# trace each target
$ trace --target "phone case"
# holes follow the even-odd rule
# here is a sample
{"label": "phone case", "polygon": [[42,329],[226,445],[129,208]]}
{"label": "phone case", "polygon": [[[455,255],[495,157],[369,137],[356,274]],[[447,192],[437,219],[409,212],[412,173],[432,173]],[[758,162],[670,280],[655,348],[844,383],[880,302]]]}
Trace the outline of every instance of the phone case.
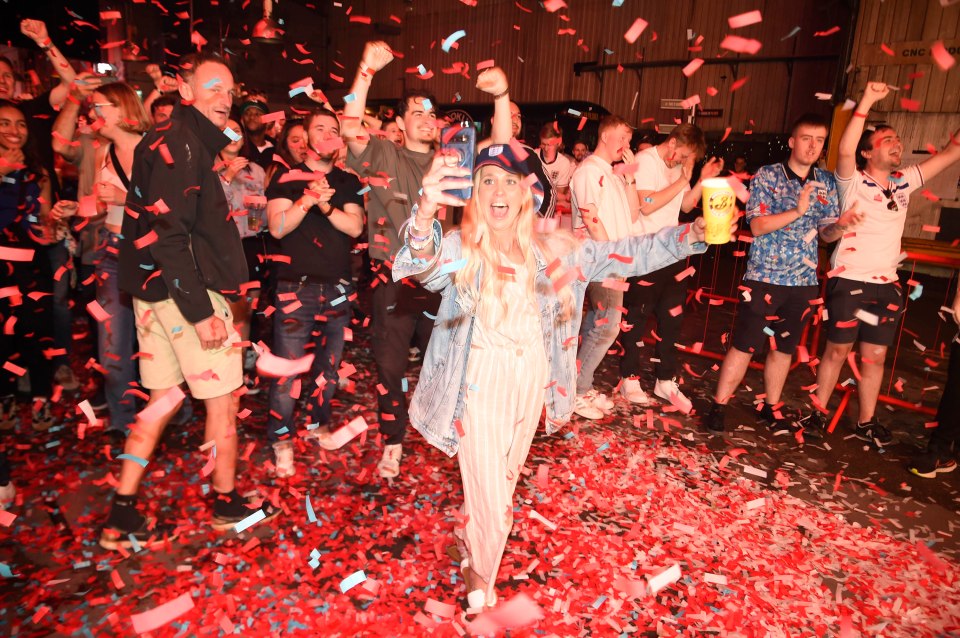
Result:
{"label": "phone case", "polygon": [[[441,135],[441,152],[450,154],[450,161],[455,162],[458,166],[468,168],[472,177],[476,153],[476,132],[474,128],[469,126],[456,126],[444,128]],[[463,188],[444,190],[464,200],[468,200],[472,195],[472,186]]]}

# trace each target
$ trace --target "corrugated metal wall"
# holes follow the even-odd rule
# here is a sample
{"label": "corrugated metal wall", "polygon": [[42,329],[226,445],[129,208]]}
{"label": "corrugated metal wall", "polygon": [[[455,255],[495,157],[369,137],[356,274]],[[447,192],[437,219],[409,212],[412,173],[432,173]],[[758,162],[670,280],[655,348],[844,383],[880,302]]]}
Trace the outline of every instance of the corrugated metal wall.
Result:
{"label": "corrugated metal wall", "polygon": [[[375,27],[350,22],[342,15],[331,17],[332,48],[348,68],[348,84],[365,39],[383,38],[406,57],[378,74],[371,93],[372,98],[396,97],[407,86],[426,86],[443,102],[452,102],[458,92],[464,102],[484,102],[490,100],[474,89],[472,80],[441,72],[459,60],[473,66],[490,58],[505,69],[511,82],[511,94],[518,102],[535,103],[581,99],[595,102],[639,125],[650,117],[653,122],[669,123],[678,112],[660,111],[660,98],[685,98],[699,93],[704,108],[723,110],[721,117],[705,118],[698,122],[705,130],[721,131],[730,126],[734,132],[780,133],[797,114],[811,109],[829,113],[828,103],[816,99],[815,92],[832,93],[838,64],[812,62],[704,66],[688,80],[677,67],[615,70],[574,76],[573,63],[595,61],[605,64],[725,57],[733,61],[742,56],[718,48],[727,33],[760,40],[764,45],[758,56],[841,54],[848,31],[849,11],[845,2],[758,0],[626,0],[621,7],[613,7],[610,0],[568,0],[568,7],[552,14],[533,0],[479,0],[474,8],[456,0],[372,1],[352,3],[351,15],[371,17],[372,22],[399,26],[399,36],[377,36]],[[761,10],[763,22],[740,29],[729,29],[727,17],[756,9]],[[626,42],[623,35],[638,16],[650,24],[634,45]],[[440,46],[443,39],[461,28],[467,32],[456,50],[445,54]],[[405,70],[422,64],[435,75],[424,81]],[[841,31],[825,36],[815,36],[816,31],[827,31],[838,25]],[[736,80],[747,78],[746,84],[734,92],[729,91]],[[719,90],[714,98],[707,94],[708,86]]]}

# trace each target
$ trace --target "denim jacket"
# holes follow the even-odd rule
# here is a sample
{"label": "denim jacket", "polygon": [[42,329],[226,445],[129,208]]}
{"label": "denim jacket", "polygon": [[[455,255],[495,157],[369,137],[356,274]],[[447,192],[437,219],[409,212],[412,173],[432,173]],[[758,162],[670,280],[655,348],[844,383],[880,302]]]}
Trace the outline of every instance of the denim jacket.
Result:
{"label": "denim jacket", "polygon": [[[654,235],[631,236],[617,241],[602,242],[586,239],[572,253],[560,258],[561,269],[579,269],[578,275],[570,284],[574,299],[574,311],[569,319],[560,319],[560,302],[545,271],[549,267],[541,253],[534,249],[537,270],[535,290],[543,333],[544,347],[550,372],[550,382],[546,394],[547,432],[552,434],[571,419],[575,396],[576,360],[582,308],[588,283],[615,277],[639,276],[657,270],[681,260],[692,254],[705,252],[707,244],[699,243],[691,246],[683,236],[687,226],[665,228]],[[409,246],[404,245],[396,256],[392,272],[395,280],[422,274],[421,283],[427,290],[441,293],[442,298],[409,411],[410,421],[429,443],[450,456],[455,456],[459,443],[456,422],[463,417],[467,362],[475,317],[467,313],[460,304],[452,273],[462,256],[460,231],[452,231],[444,238],[439,223],[435,221],[433,230],[435,257],[430,260],[413,258]]]}

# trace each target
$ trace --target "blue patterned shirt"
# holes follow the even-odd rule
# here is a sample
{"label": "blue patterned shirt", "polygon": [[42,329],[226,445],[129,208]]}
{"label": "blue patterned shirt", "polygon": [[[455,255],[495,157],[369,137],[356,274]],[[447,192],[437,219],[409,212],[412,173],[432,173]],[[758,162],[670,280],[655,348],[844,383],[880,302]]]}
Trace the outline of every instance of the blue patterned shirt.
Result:
{"label": "blue patterned shirt", "polygon": [[[786,286],[800,286],[817,285],[818,229],[836,221],[839,213],[839,202],[835,179],[832,173],[813,167],[807,178],[823,185],[814,188],[806,214],[781,229],[754,238],[744,279]],[[805,182],[784,163],[763,166],[752,178],[746,216],[748,222],[757,217],[782,213],[797,207],[797,200]]]}

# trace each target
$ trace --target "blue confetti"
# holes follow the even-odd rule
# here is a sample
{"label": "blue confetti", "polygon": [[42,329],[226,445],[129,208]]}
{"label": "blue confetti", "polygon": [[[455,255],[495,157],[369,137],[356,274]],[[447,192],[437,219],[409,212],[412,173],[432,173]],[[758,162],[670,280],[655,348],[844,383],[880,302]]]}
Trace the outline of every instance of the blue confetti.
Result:
{"label": "blue confetti", "polygon": [[237,533],[240,533],[264,519],[266,516],[263,509],[258,510],[235,525],[235,529]]}
{"label": "blue confetti", "polygon": [[923,292],[923,284],[918,283],[909,295],[909,298],[914,301],[920,298]]}
{"label": "blue confetti", "polygon": [[362,195],[370,191],[371,187],[367,185],[357,192],[357,195]]}
{"label": "blue confetti", "polygon": [[289,91],[289,97],[294,97],[300,94],[307,94],[307,87],[298,87]]}
{"label": "blue confetti", "polygon": [[773,337],[774,335],[775,337],[775,332],[768,326],[767,326],[763,328],[763,332],[769,336]]}
{"label": "blue confetti", "polygon": [[426,75],[427,71],[424,65],[423,64],[419,64],[417,68],[418,71],[420,75]]}
{"label": "blue confetti", "polygon": [[449,274],[457,271],[465,267],[467,263],[466,257],[461,259],[449,262],[443,265],[440,270],[440,274]]}
{"label": "blue confetti", "polygon": [[345,295],[341,295],[335,299],[330,302],[331,306],[335,306],[339,305],[339,304],[347,301],[347,297]]}
{"label": "blue confetti", "polygon": [[404,393],[408,392],[408,379],[404,376],[401,381],[401,386]]}
{"label": "blue confetti", "polygon": [[211,89],[222,81],[218,78],[213,78],[207,82],[202,85],[204,89]]}
{"label": "blue confetti", "polygon": [[600,595],[592,604],[591,606],[595,609],[599,609],[599,608],[607,598],[605,595]]}
{"label": "blue confetti", "polygon": [[458,40],[466,36],[466,31],[461,29],[453,33],[446,38],[442,43],[441,47],[444,52],[449,53],[451,49],[453,44]]}
{"label": "blue confetti", "polygon": [[147,460],[132,454],[124,453],[117,456],[118,459],[129,460],[136,463],[142,467],[146,467],[148,463]]}
{"label": "blue confetti", "polygon": [[354,102],[356,98],[355,94],[351,93],[346,95],[345,95],[343,99],[345,103],[349,103]]}
{"label": "blue confetti", "polygon": [[612,6],[615,7],[620,7],[624,4],[624,0],[613,0],[612,2]]}
{"label": "blue confetti", "polygon": [[345,593],[357,585],[365,581],[366,579],[364,572],[360,570],[343,579],[340,584],[340,589],[342,593]]}
{"label": "blue confetti", "polygon": [[427,98],[424,98],[422,103],[425,111],[428,111],[433,110],[434,106],[433,108],[432,102]]}
{"label": "blue confetti", "polygon": [[309,493],[307,493],[306,498],[306,504],[307,516],[308,522],[315,523],[317,522],[316,514],[312,506]]}
{"label": "blue confetti", "polygon": [[241,140],[242,136],[236,132],[231,129],[230,127],[226,127],[223,132],[231,141],[236,142]]}
{"label": "blue confetti", "polygon": [[0,575],[4,578],[13,578],[13,574],[8,564],[4,563],[5,562],[0,562]]}
{"label": "blue confetti", "polygon": [[424,316],[425,316],[430,319],[435,321],[437,317],[436,315],[433,315],[426,311],[423,311]]}

